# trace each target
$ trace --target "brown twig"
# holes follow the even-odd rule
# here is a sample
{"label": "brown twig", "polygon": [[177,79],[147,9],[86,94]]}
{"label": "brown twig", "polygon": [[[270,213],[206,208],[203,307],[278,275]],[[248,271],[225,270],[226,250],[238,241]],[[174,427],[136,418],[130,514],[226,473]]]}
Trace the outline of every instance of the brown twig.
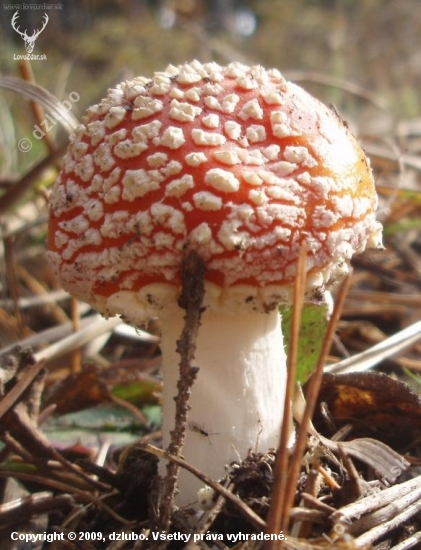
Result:
{"label": "brown twig", "polygon": [[28,520],[35,515],[49,513],[70,508],[74,505],[74,500],[71,495],[65,494],[54,496],[52,492],[39,492],[25,497],[16,499],[11,502],[0,504],[0,521],[1,525],[0,530],[9,528],[12,523],[21,523]]}
{"label": "brown twig", "polygon": [[[47,298],[49,293],[46,290],[45,284],[40,283],[39,280],[20,264],[15,265],[16,276],[30,293],[33,299],[38,296],[41,300]],[[59,300],[52,300],[46,303],[46,307],[48,307],[48,312],[57,324],[68,322],[69,319],[59,304]],[[21,228],[23,230],[15,232],[12,230],[7,234],[18,239],[21,233],[30,231],[34,224],[40,221],[38,218],[34,223],[27,224]],[[21,299],[18,302],[18,307],[23,310],[24,309]]]}
{"label": "brown twig", "polygon": [[266,522],[259,516],[244,502],[237,496],[228,489],[216,481],[202,473],[193,466],[182,459],[172,455],[148,443],[143,443],[139,446],[147,452],[148,452],[161,459],[165,459],[171,462],[176,463],[178,467],[181,467],[189,471],[204,483],[220,494],[228,501],[236,507],[240,512],[259,532],[266,528]]}
{"label": "brown twig", "polygon": [[360,498],[363,494],[363,483],[359,475],[359,473],[352,459],[347,452],[345,447],[342,444],[338,442],[338,453],[348,474],[351,486],[350,492],[356,495],[355,498]]}
{"label": "brown twig", "polygon": [[89,503],[96,506],[104,511],[116,520],[124,525],[132,526],[135,522],[125,519],[116,512],[102,500],[105,497],[97,497],[93,495],[91,491],[80,489],[65,482],[63,482],[48,476],[35,473],[30,473],[19,471],[16,468],[11,471],[4,469],[5,470],[0,469],[0,478],[8,478],[12,477],[23,481],[27,481],[50,487],[58,492],[70,494],[78,498],[80,501]]}
{"label": "brown twig", "polygon": [[[36,83],[30,63],[28,60],[20,60],[18,64],[19,70],[22,77],[25,81],[33,84],[37,84]],[[44,109],[40,103],[36,101],[30,100],[30,105],[36,122],[39,126],[45,119],[45,114]],[[42,138],[46,145],[50,153],[54,153],[57,148],[54,142],[52,135],[48,132],[43,133]]]}
{"label": "brown twig", "polygon": [[4,214],[15,205],[18,200],[20,200],[24,193],[30,189],[38,180],[44,171],[61,158],[67,148],[67,143],[61,146],[58,150],[44,158],[44,159],[37,164],[18,181],[5,192],[0,198],[0,214]]}
{"label": "brown twig", "polygon": [[[306,266],[307,248],[304,244],[301,248],[297,266],[297,276],[294,288],[294,298],[292,319],[290,333],[290,344],[288,352],[287,365],[287,382],[283,415],[283,419],[280,436],[280,442],[276,454],[274,470],[274,480],[271,499],[271,504],[267,521],[267,533],[272,534],[279,533],[281,517],[283,507],[285,492],[288,481],[288,445],[290,437],[291,425],[291,403],[293,398],[294,390],[298,348],[298,343],[304,298],[306,273]],[[272,548],[273,540],[267,546],[268,550]]]}
{"label": "brown twig", "polygon": [[[175,417],[175,427],[171,434],[171,440],[167,452],[177,458],[181,457],[187,428],[187,419],[189,408],[188,402],[192,387],[199,368],[191,366],[194,357],[196,348],[196,339],[200,325],[204,292],[204,262],[195,251],[190,251],[184,259],[182,271],[182,291],[179,300],[179,306],[186,311],[184,327],[180,338],[177,342],[177,351],[180,355],[180,375],[177,385],[178,393],[175,399],[176,406]],[[170,461],[167,466],[167,474],[163,482],[159,520],[159,529],[167,531],[169,527],[172,513],[174,509],[174,502],[180,465],[175,461]]]}
{"label": "brown twig", "polygon": [[8,431],[5,431],[1,436],[2,441],[9,452],[9,453],[14,453],[23,460],[29,463],[33,463],[33,455],[29,452],[17,441],[12,437]]}
{"label": "brown twig", "polygon": [[37,429],[25,410],[24,404],[20,403],[16,408],[16,406],[3,417],[2,422],[8,430],[10,434],[24,449],[32,455],[31,463],[36,463],[39,467],[47,473],[51,470],[48,461],[54,460],[62,466],[64,472],[70,473],[82,480],[90,490],[96,489],[103,490],[109,490],[107,485],[86,474],[81,468],[69,461],[53,447],[49,441],[41,431]]}
{"label": "brown twig", "polygon": [[312,495],[308,493],[301,493],[300,498],[310,507],[316,509],[323,512],[327,515],[331,515],[332,513],[336,512],[336,509],[328,505],[319,499]]}
{"label": "brown twig", "polygon": [[144,428],[149,430],[151,426],[147,418],[140,409],[131,403],[126,400],[115,395],[110,392],[109,395],[109,399],[121,407],[128,411],[139,420]]}
{"label": "brown twig", "polygon": [[393,501],[392,503],[373,513],[357,520],[351,525],[349,529],[352,535],[359,534],[355,541],[358,549],[365,545],[372,545],[377,541],[408,522],[413,516],[418,515],[421,509],[420,491],[417,491]]}
{"label": "brown twig", "polygon": [[34,362],[32,356],[26,352],[22,352],[21,357],[21,361],[26,362],[26,366],[30,365],[26,372],[22,377],[8,392],[0,401],[0,418],[9,410],[12,408],[37,377],[43,368],[44,361]]}
{"label": "brown twig", "polygon": [[100,483],[88,475],[82,470],[69,461],[56,450],[45,436],[38,428],[37,423],[40,397],[44,384],[45,373],[43,369],[44,360],[36,362],[33,355],[27,351],[22,351],[18,354],[20,366],[15,375],[16,381],[5,396],[0,400],[0,417],[2,421],[1,431],[8,431],[4,438],[8,445],[27,460],[32,456],[31,462],[38,461],[41,468],[43,462],[47,463],[49,459],[57,460],[66,470],[83,479],[91,488],[104,489],[109,488],[104,484]]}

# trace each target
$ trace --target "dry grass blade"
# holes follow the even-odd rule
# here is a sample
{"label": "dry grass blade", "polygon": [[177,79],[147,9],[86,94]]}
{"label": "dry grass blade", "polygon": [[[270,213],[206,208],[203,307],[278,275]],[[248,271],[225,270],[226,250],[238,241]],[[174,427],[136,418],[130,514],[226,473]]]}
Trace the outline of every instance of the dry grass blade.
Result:
{"label": "dry grass blade", "polygon": [[42,104],[44,108],[51,112],[67,131],[70,135],[78,125],[78,121],[70,111],[66,109],[54,95],[44,88],[36,84],[15,77],[5,76],[0,76],[0,87],[20,94],[35,102]]}
{"label": "dry grass blade", "polygon": [[44,362],[43,360],[39,360],[29,368],[25,374],[2,399],[0,402],[0,418],[10,409],[12,408],[22,395],[28,388],[39,374],[43,368]]}
{"label": "dry grass blade", "polygon": [[[19,61],[18,66],[23,79],[27,82],[36,85],[36,82],[33,73],[31,65],[29,60],[24,59]],[[31,101],[31,106],[34,117],[38,125],[42,124],[45,119],[45,113],[43,108],[38,101]],[[49,132],[43,134],[42,138],[51,154],[56,150],[56,145],[52,136]]]}
{"label": "dry grass blade", "polygon": [[13,306],[13,313],[16,320],[16,325],[20,336],[22,336],[24,332],[24,328],[23,321],[20,309],[17,304],[18,300],[18,287],[16,269],[16,263],[14,259],[14,250],[12,238],[3,238],[4,256],[6,267],[5,271],[6,279],[10,294]]}
{"label": "dry grass blade", "polygon": [[0,504],[0,530],[9,528],[11,523],[22,523],[23,520],[37,514],[48,513],[61,508],[71,508],[74,504],[74,500],[71,495],[65,494],[54,496],[52,492],[42,491],[23,498],[19,498],[13,501],[4,504]]}
{"label": "dry grass blade", "polygon": [[396,513],[396,508],[404,510],[398,514],[394,513],[394,518],[377,525],[368,531],[367,531],[355,540],[357,547],[364,547],[365,545],[373,543],[398,527],[406,523],[408,520],[421,511],[421,500],[408,506],[406,502],[402,502],[402,507],[399,506],[399,503],[394,503],[393,507]]}
{"label": "dry grass blade", "polygon": [[[45,286],[40,283],[37,278],[26,269],[18,262],[14,267],[15,274],[21,287],[26,287],[33,295],[42,297],[46,293]],[[67,321],[68,317],[61,307],[57,303],[52,303],[50,306],[52,321],[59,324]],[[19,306],[19,292],[15,302]]]}
{"label": "dry grass blade", "polygon": [[[40,430],[36,423],[36,418],[31,417],[32,410],[36,405],[34,402],[40,392],[40,385],[44,385],[42,379],[37,385],[35,380],[28,388],[27,397],[26,401],[22,401],[7,412],[2,419],[2,427],[6,434],[8,439],[3,435],[4,442],[15,452],[29,462],[33,462],[44,465],[48,463],[48,472],[52,471],[51,461],[55,461],[62,466],[65,473],[70,473],[77,478],[81,478],[91,490],[95,488],[100,490],[109,488],[108,486],[88,475],[80,468],[60,454]],[[31,455],[34,459],[30,460]]]}
{"label": "dry grass blade", "polygon": [[115,317],[107,320],[98,315],[94,315],[89,325],[76,332],[52,345],[40,351],[34,355],[37,361],[42,360],[40,359],[48,360],[78,348],[89,342],[93,339],[105,333],[110,332],[118,325],[122,322],[120,318]]}
{"label": "dry grass blade", "polygon": [[371,143],[366,147],[366,151],[372,160],[377,160],[379,159],[388,163],[390,167],[392,167],[397,164],[401,164],[409,168],[419,171],[421,171],[421,159],[417,156],[409,154],[402,154],[398,157],[392,153],[384,147]]}
{"label": "dry grass blade", "polygon": [[[81,321],[80,331],[76,336],[73,332],[73,325],[70,321],[45,330],[39,333],[20,340],[13,344],[3,347],[0,351],[0,358],[10,354],[17,345],[23,348],[43,346],[53,342],[57,342],[56,347],[41,351],[39,354],[48,353],[48,358],[57,356],[68,351],[67,346],[71,349],[75,346],[83,345],[84,339],[84,331],[95,326],[100,335],[108,330],[130,339],[155,344],[159,344],[160,338],[140,329],[135,329],[125,324],[119,319],[106,320],[96,314],[82,318]],[[71,335],[69,340],[63,340]],[[95,338],[95,334],[93,334],[91,339]]]}
{"label": "dry grass blade", "polygon": [[[79,303],[75,297],[71,297],[70,303],[71,313],[71,317],[73,324],[73,330],[76,334],[76,332],[80,331],[80,321],[81,323],[80,314]],[[74,373],[80,372],[82,364],[82,359],[80,347],[72,349],[71,372]]]}
{"label": "dry grass blade", "polygon": [[[7,478],[12,476],[17,479],[34,483],[50,487],[56,491],[61,493],[70,494],[76,497],[80,501],[95,505],[111,516],[117,521],[125,525],[129,526],[133,525],[133,521],[126,520],[101,500],[106,496],[99,498],[92,494],[92,488],[86,490],[78,488],[75,484],[66,483],[53,478],[47,475],[38,475],[35,473],[29,473],[22,471],[17,471],[15,468],[12,472],[0,469],[0,477]],[[72,478],[72,483],[75,483]]]}
{"label": "dry grass blade", "polygon": [[419,489],[397,499],[385,506],[374,512],[356,520],[350,527],[350,533],[355,536],[360,535],[363,533],[369,537],[365,542],[374,542],[375,538],[372,538],[374,533],[379,525],[384,525],[387,521],[392,529],[387,529],[384,531],[377,531],[377,538],[378,538],[394,528],[390,522],[400,513],[407,510],[421,499],[421,490]]}
{"label": "dry grass blade", "polygon": [[293,71],[289,70],[284,72],[285,77],[290,80],[299,82],[304,81],[312,82],[326,86],[333,87],[340,89],[362,98],[370,102],[378,108],[383,109],[387,109],[387,102],[381,97],[358,85],[351,81],[347,81],[330,75],[312,71]]}
{"label": "dry grass blade", "polygon": [[412,548],[417,548],[420,546],[416,546],[421,542],[421,531],[420,531],[407,538],[406,540],[392,547],[390,550],[408,550]]}
{"label": "dry grass blade", "polygon": [[110,391],[109,398],[110,400],[128,411],[139,420],[146,429],[150,429],[150,425],[146,417],[139,408],[132,404],[126,400],[114,395]]}
{"label": "dry grass blade", "polygon": [[340,362],[325,367],[325,372],[336,373],[341,373],[360,372],[368,370],[383,360],[389,358],[418,341],[421,337],[421,320],[406,328],[383,341],[375,345],[363,352],[340,361]]}
{"label": "dry grass blade", "polygon": [[221,495],[238,509],[250,522],[257,530],[261,531],[266,528],[266,522],[259,516],[237,496],[228,489],[216,481],[203,474],[193,466],[182,459],[172,455],[148,443],[144,443],[140,445],[142,449],[162,459],[177,463],[177,465],[189,471],[205,484]]}
{"label": "dry grass blade", "polygon": [[333,513],[330,519],[335,522],[340,521],[347,523],[351,523],[353,519],[361,517],[364,514],[370,513],[383,507],[406,495],[416,492],[418,495],[421,488],[421,476],[420,476],[397,485],[395,485],[380,492],[372,494],[364,498],[343,507]]}
{"label": "dry grass blade", "polygon": [[293,504],[296,487],[301,467],[302,457],[305,451],[311,421],[319,392],[323,374],[323,369],[340,316],[347,294],[352,277],[348,276],[342,284],[329,322],[317,365],[309,384],[309,388],[307,394],[307,402],[295,447],[291,458],[289,472],[289,482],[286,488],[282,513],[281,524],[281,530],[285,533],[287,530],[289,522],[289,514]]}
{"label": "dry grass blade", "polygon": [[[267,521],[267,533],[278,533],[280,529],[280,524],[283,508],[285,491],[288,481],[288,442],[290,438],[291,422],[291,405],[293,397],[296,375],[297,354],[298,348],[298,341],[304,298],[306,275],[306,268],[307,248],[304,244],[300,251],[297,267],[297,276],[294,289],[293,314],[291,326],[290,346],[287,361],[287,385],[286,389],[283,419],[280,436],[280,442],[277,450],[274,469],[274,480],[270,508]],[[271,549],[271,544],[269,544],[267,549]]]}
{"label": "dry grass blade", "polygon": [[[24,309],[28,308],[37,307],[49,304],[53,304],[61,301],[69,299],[69,295],[65,290],[60,289],[47,292],[45,291],[41,294],[33,296],[23,297],[19,297],[17,302],[20,309]],[[0,299],[0,308],[10,308],[13,304],[12,299]]]}

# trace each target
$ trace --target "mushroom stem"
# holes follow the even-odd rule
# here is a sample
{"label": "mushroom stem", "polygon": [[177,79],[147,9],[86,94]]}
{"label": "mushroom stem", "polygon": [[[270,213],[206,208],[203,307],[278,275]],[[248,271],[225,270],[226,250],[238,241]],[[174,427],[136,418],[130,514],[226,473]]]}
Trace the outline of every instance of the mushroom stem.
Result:
{"label": "mushroom stem", "polygon": [[[215,480],[225,476],[227,466],[233,461],[245,458],[250,450],[263,452],[277,447],[282,419],[286,381],[286,361],[279,313],[275,312],[234,315],[204,311],[196,345],[195,365],[200,369],[192,390],[187,432],[183,454],[186,460],[202,472]],[[177,393],[178,369],[173,367],[179,364],[180,358],[176,351],[176,341],[180,336],[184,311],[179,311],[162,320],[163,338],[162,344],[164,389],[163,396],[163,444],[166,449],[170,441],[170,433],[174,428],[175,405],[174,398]],[[177,500],[181,506],[197,501],[197,491],[203,484],[188,472],[181,470],[179,481],[180,494]],[[161,465],[161,475],[165,471]]]}

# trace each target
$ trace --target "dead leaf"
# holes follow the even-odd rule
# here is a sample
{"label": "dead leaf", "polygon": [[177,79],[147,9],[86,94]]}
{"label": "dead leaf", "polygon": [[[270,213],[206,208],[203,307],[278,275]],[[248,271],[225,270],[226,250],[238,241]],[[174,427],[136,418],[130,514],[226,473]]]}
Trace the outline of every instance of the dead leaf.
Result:
{"label": "dead leaf", "polygon": [[111,391],[118,397],[136,403],[136,396],[141,398],[143,404],[157,401],[156,394],[160,392],[160,384],[153,378],[144,373],[146,366],[155,363],[157,367],[161,357],[150,359],[138,359],[135,364],[131,361],[126,364],[120,362],[106,369],[90,364],[85,365],[80,372],[69,375],[64,379],[50,387],[44,394],[44,406],[56,405],[55,414],[64,414],[83,410],[100,404],[109,401]]}
{"label": "dead leaf", "polygon": [[[360,372],[347,374],[324,374],[318,401],[326,403],[330,414],[338,428],[347,423],[351,422],[354,426],[353,437],[359,437],[370,436],[389,444],[394,448],[408,445],[413,439],[421,436],[421,396],[404,383],[393,379],[386,374],[374,372]],[[326,431],[320,428],[323,422],[318,405],[314,421],[321,431]]]}
{"label": "dead leaf", "polygon": [[56,404],[55,413],[60,414],[64,414],[95,406],[108,400],[109,396],[109,392],[106,384],[101,378],[100,369],[92,364],[84,366],[80,372],[68,376],[64,379],[53,386],[49,391],[44,401],[44,406],[47,407],[52,404]]}

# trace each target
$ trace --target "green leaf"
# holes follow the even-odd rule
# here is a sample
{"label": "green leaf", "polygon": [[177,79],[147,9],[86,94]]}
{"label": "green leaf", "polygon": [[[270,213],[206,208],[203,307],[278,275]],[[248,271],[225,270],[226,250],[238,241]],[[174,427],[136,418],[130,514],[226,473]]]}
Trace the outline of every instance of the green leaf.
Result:
{"label": "green leaf", "polygon": [[[325,304],[305,304],[303,308],[298,346],[297,363],[297,381],[302,382],[306,381],[314,369],[317,363],[328,321],[327,316],[329,307]],[[287,355],[289,350],[291,330],[292,308],[285,306],[280,311],[282,318],[282,327]]]}
{"label": "green leaf", "polygon": [[[43,430],[53,444],[62,447],[69,447],[78,443],[89,447],[98,445],[98,438],[105,436],[110,443],[119,446],[126,445],[136,441],[145,433],[144,428],[137,417],[127,410],[115,404],[108,403],[81,411],[65,414],[58,417],[50,417],[43,426]],[[161,421],[161,405],[145,405],[141,410],[151,425],[158,427]]]}
{"label": "green leaf", "polygon": [[120,398],[135,404],[152,403],[157,401],[156,395],[161,392],[161,385],[156,380],[141,379],[133,382],[114,386],[112,390],[112,394]]}
{"label": "green leaf", "polygon": [[408,218],[391,223],[387,223],[384,228],[384,236],[392,236],[401,234],[409,231],[413,229],[421,229],[421,219],[418,217],[411,217],[413,218]]}

